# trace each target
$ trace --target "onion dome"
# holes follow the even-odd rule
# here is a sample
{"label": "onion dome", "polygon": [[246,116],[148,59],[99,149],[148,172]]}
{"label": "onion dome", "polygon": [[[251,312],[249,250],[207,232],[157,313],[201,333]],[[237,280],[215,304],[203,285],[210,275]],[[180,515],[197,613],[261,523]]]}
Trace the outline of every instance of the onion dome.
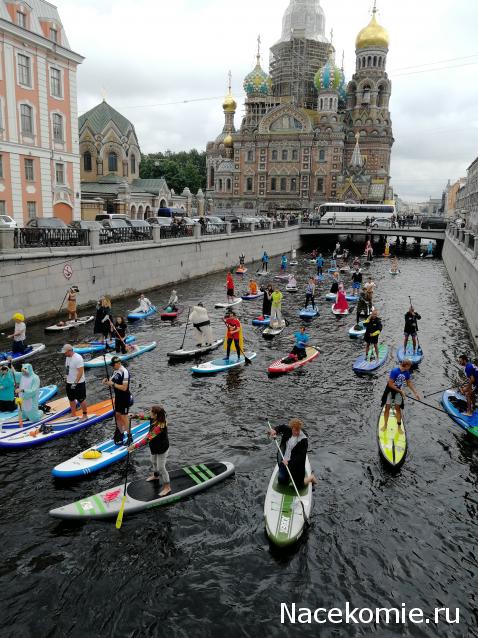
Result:
{"label": "onion dome", "polygon": [[243,83],[244,89],[248,97],[270,96],[272,92],[272,82],[269,76],[261,67],[259,57],[258,57],[256,66],[253,71],[246,76]]}
{"label": "onion dome", "polygon": [[319,92],[324,91],[339,91],[340,88],[345,82],[343,71],[335,65],[333,49],[327,62],[322,68],[318,70],[315,76],[314,81],[316,87]]}
{"label": "onion dome", "polygon": [[223,109],[225,113],[235,113],[235,112],[237,108],[237,104],[234,98],[231,93],[230,89],[228,95],[224,98],[223,105]]}
{"label": "onion dome", "polygon": [[233,139],[230,133],[228,134],[227,134],[223,141],[224,146],[227,148],[232,148],[233,146]]}
{"label": "onion dome", "polygon": [[356,48],[357,50],[369,48],[376,48],[376,47],[389,49],[389,36],[387,30],[380,25],[378,23],[376,19],[376,7],[374,7],[371,21],[365,28],[360,31],[356,39]]}

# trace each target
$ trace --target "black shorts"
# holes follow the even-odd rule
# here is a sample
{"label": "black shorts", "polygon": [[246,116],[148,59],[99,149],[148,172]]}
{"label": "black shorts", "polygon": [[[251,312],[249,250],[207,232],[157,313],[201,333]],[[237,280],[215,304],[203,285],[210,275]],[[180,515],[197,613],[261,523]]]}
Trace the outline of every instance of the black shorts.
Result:
{"label": "black shorts", "polygon": [[227,296],[230,297],[234,297],[234,288],[227,288]]}
{"label": "black shorts", "polygon": [[69,401],[77,401],[81,404],[86,398],[86,382],[76,384],[75,388],[72,388],[72,384],[66,383],[66,393]]}
{"label": "black shorts", "polygon": [[371,336],[365,335],[364,340],[366,343],[370,345],[374,345],[378,344],[379,335],[373,336]]}
{"label": "black shorts", "polygon": [[129,413],[129,409],[132,404],[132,400],[131,395],[122,393],[119,397],[115,392],[115,412],[122,415],[126,415]]}
{"label": "black shorts", "polygon": [[381,406],[390,405],[393,403],[399,407],[403,407],[404,403],[402,394],[391,389],[387,385],[381,399]]}

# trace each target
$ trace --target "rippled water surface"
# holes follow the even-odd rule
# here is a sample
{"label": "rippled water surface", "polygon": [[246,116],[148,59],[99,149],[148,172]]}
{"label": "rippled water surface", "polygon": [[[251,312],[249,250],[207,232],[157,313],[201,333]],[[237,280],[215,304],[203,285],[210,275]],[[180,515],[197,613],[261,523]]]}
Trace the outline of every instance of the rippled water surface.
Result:
{"label": "rippled water surface", "polygon": [[[322,293],[320,302],[321,317],[310,325],[310,333],[323,351],[317,360],[301,370],[278,379],[268,379],[265,367],[291,347],[286,338],[297,324],[302,295],[285,295],[285,314],[292,324],[279,340],[267,343],[250,323],[260,310],[260,302],[243,303],[238,312],[246,324],[246,343],[259,354],[251,366],[210,378],[192,378],[188,362],[169,366],[166,353],[182,344],[186,315],[176,324],[162,323],[156,315],[133,328],[140,342],[157,339],[158,349],[129,363],[136,407],[148,408],[152,403],[164,402],[169,418],[171,445],[169,467],[214,457],[235,463],[235,477],[187,501],[127,518],[118,532],[113,521],[65,524],[48,517],[51,508],[119,484],[124,476],[125,463],[114,465],[93,477],[70,483],[53,482],[50,468],[112,433],[111,420],[41,448],[0,454],[1,542],[1,633],[3,637],[129,637],[344,636],[477,636],[477,446],[445,415],[408,400],[406,412],[410,451],[400,474],[392,476],[379,463],[375,434],[379,402],[392,361],[374,378],[357,378],[350,369],[362,346],[347,337],[352,319],[334,317]],[[375,300],[384,321],[383,338],[395,351],[400,342],[409,293],[422,316],[420,338],[426,356],[414,379],[422,394],[452,383],[457,374],[456,355],[470,347],[469,337],[442,261],[402,258],[400,277],[391,278],[386,260],[376,260],[370,268],[378,287]],[[276,424],[293,416],[304,418],[310,437],[310,458],[318,479],[309,533],[292,552],[279,552],[268,544],[263,525],[264,496],[275,459],[275,448],[265,435],[267,417]],[[310,607],[344,608],[346,600],[359,607],[420,607],[428,614],[436,607],[460,607],[461,625],[376,626],[372,625],[280,626],[280,602]],[[205,301],[218,333],[224,333],[219,314],[212,306],[225,295],[223,274],[209,276],[177,287],[182,303]],[[29,330],[30,342],[44,340],[48,349],[32,361],[43,383],[59,383],[52,359],[62,368],[62,357],[57,353],[64,337],[44,335],[42,325]],[[87,372],[89,402],[107,398],[99,373]],[[149,456],[145,448],[132,458],[131,479],[149,474]],[[301,256],[298,270],[301,289],[311,268]],[[149,295],[153,302],[165,306],[169,291],[160,290]],[[113,311],[125,313],[135,305],[134,299],[115,303]],[[91,334],[90,325],[78,330],[77,340]]]}

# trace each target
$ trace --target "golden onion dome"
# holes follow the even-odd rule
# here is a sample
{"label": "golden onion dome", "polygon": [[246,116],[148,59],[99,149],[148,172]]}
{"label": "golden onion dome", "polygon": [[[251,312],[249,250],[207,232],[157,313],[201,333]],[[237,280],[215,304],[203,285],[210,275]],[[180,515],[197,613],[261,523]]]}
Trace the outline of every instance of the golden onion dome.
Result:
{"label": "golden onion dome", "polygon": [[368,25],[360,31],[356,39],[356,50],[362,49],[379,47],[388,49],[389,43],[389,36],[387,30],[378,23],[375,16],[376,12],[374,9],[372,19]]}
{"label": "golden onion dome", "polygon": [[223,142],[225,147],[228,148],[232,148],[233,146],[233,139],[231,135],[232,134],[227,134]]}
{"label": "golden onion dome", "polygon": [[232,113],[236,112],[237,104],[234,98],[230,92],[229,92],[227,96],[224,98],[223,104],[223,108],[224,112],[228,113]]}

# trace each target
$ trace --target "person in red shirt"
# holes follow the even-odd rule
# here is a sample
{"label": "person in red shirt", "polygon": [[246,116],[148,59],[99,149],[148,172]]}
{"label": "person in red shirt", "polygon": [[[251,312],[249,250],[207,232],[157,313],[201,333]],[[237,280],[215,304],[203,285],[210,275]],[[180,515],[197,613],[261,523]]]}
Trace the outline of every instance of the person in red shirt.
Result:
{"label": "person in red shirt", "polygon": [[232,303],[235,299],[234,282],[233,278],[232,271],[229,271],[226,278],[226,283],[227,295],[228,301]]}
{"label": "person in red shirt", "polygon": [[242,327],[240,322],[233,311],[230,310],[226,312],[224,319],[227,328],[226,341],[226,356],[225,360],[228,361],[230,357],[231,344],[234,342],[234,346],[239,360],[241,352],[241,345],[240,343],[241,339]]}

